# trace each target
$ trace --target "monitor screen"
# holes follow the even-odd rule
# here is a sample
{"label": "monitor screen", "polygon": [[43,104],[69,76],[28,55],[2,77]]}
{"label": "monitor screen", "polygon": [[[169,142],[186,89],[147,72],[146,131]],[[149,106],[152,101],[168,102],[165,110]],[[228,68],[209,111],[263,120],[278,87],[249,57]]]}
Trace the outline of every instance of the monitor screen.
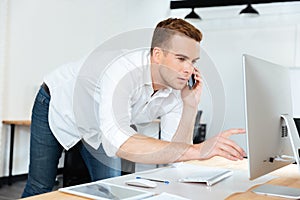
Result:
{"label": "monitor screen", "polygon": [[248,158],[249,168],[249,179],[252,180],[289,164],[295,162],[294,158],[298,158],[298,149],[299,137],[297,132],[297,138],[293,136],[292,138],[290,132],[295,132],[295,124],[289,120],[285,120],[280,116],[284,115],[291,119],[293,113],[292,110],[291,87],[290,88],[289,69],[286,67],[282,66],[248,55],[243,55],[244,88],[245,96],[246,129],[247,135]]}

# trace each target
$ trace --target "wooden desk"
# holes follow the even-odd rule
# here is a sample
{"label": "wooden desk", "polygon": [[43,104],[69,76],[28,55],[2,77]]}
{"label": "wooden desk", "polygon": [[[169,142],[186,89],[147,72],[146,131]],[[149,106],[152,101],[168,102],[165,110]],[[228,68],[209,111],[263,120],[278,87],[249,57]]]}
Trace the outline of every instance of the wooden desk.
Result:
{"label": "wooden desk", "polygon": [[[294,187],[300,188],[300,174],[298,171],[297,165],[292,164],[271,173],[273,175],[280,176],[268,182],[269,183]],[[247,173],[247,160],[239,161],[233,162],[235,161],[229,161],[224,158],[216,157],[206,161],[190,161],[189,163],[200,165],[210,166],[217,167],[222,167],[226,168],[231,169],[245,170],[245,173]],[[60,199],[69,200],[84,200],[88,199],[56,191],[32,197],[26,198],[26,200],[36,200],[40,199],[47,200],[56,200]],[[237,193],[233,194],[226,198],[226,200],[239,200],[258,199],[281,200],[285,198],[267,196],[259,195],[252,192],[250,190],[258,186],[255,186],[250,189],[246,191],[241,193]]]}
{"label": "wooden desk", "polygon": [[9,163],[9,169],[8,184],[11,185],[12,183],[12,177],[13,159],[13,154],[14,142],[15,126],[30,126],[31,122],[30,120],[3,120],[2,123],[6,125],[10,125],[10,146]]}
{"label": "wooden desk", "polygon": [[[270,175],[278,176],[278,178],[276,178],[267,182],[269,184],[270,184],[300,188],[300,174],[298,170],[298,168],[296,164],[293,164],[286,166],[275,171],[270,173]],[[190,161],[191,163],[196,164],[202,164],[207,166],[218,167],[222,167],[230,169],[246,170],[245,171],[246,174],[248,169],[248,164],[246,158],[242,161],[229,161],[223,158],[219,157],[216,157],[209,160],[203,161]],[[233,194],[226,198],[226,200],[259,200],[263,199],[272,200],[282,200],[287,198],[274,197],[272,196],[265,196],[256,194],[252,192],[252,188],[253,189],[259,186],[260,185],[255,185],[257,186],[252,187],[246,191],[241,193],[237,193]]]}

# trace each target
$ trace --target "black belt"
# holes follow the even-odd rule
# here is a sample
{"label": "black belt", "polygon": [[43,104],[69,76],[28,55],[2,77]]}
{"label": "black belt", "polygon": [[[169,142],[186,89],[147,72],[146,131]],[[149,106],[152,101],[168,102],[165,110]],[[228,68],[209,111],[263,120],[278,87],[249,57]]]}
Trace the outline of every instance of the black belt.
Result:
{"label": "black belt", "polygon": [[42,87],[49,96],[50,96],[50,91],[47,85],[43,82]]}

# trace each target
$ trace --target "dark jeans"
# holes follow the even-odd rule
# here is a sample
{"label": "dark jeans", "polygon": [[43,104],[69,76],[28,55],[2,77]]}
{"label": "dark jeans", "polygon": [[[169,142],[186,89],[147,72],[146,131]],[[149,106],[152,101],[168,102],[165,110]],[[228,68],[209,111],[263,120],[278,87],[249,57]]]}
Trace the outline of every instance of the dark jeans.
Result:
{"label": "dark jeans", "polygon": [[[50,97],[42,87],[41,87],[36,97],[32,112],[32,116],[30,146],[30,160],[28,178],[22,197],[26,197],[48,192],[52,191],[55,181],[59,159],[61,156],[63,149],[52,133],[48,123],[48,113]],[[93,181],[121,175],[121,163],[120,159],[107,157],[101,145],[97,151],[82,142],[80,146],[80,152],[85,162],[90,174],[92,182]]]}

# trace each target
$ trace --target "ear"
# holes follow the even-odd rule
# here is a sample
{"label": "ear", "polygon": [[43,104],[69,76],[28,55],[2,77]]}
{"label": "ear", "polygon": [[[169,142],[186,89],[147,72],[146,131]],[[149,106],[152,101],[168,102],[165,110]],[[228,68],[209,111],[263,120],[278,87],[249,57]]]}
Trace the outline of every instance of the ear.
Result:
{"label": "ear", "polygon": [[152,59],[153,63],[158,64],[162,63],[161,62],[163,51],[158,47],[154,47],[152,53]]}

